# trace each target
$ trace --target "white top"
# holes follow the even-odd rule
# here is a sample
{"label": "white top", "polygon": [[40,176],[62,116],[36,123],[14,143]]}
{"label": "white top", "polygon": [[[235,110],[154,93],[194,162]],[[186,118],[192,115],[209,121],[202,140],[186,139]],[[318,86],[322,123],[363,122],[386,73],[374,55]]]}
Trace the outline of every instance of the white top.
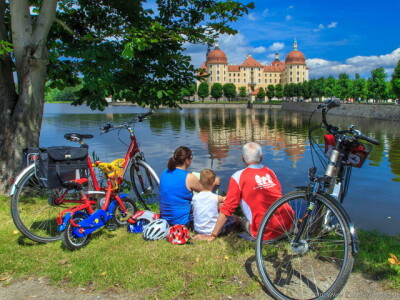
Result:
{"label": "white top", "polygon": [[203,191],[193,196],[193,209],[194,225],[194,229],[197,233],[202,234],[210,235],[214,229],[218,216],[218,195],[215,194],[209,191]]}

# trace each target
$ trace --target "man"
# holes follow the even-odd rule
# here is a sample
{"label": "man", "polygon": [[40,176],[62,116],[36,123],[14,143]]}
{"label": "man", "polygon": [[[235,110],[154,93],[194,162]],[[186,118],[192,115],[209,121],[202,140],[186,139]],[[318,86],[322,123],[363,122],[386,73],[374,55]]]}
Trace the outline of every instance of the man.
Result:
{"label": "man", "polygon": [[[260,145],[252,142],[244,145],[242,159],[247,167],[233,174],[230,180],[227,194],[220,211],[215,227],[210,235],[195,235],[195,239],[212,241],[219,235],[220,231],[227,220],[234,212],[236,208],[240,205],[245,217],[242,220],[242,225],[245,230],[254,237],[256,237],[259,226],[266,212],[275,201],[282,196],[281,186],[274,172],[270,169],[261,164],[262,158],[262,153]],[[289,205],[282,207],[276,217],[270,229],[264,233],[264,240],[269,240],[277,238],[283,234],[286,229],[292,227],[293,211]]]}

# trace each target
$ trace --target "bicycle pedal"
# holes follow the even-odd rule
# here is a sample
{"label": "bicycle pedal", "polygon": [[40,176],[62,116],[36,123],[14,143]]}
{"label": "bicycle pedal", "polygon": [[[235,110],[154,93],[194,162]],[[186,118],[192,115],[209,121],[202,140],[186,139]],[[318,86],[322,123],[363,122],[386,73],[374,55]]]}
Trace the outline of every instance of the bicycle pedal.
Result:
{"label": "bicycle pedal", "polygon": [[108,230],[111,231],[115,231],[118,227],[116,224],[112,223],[108,224],[104,227]]}

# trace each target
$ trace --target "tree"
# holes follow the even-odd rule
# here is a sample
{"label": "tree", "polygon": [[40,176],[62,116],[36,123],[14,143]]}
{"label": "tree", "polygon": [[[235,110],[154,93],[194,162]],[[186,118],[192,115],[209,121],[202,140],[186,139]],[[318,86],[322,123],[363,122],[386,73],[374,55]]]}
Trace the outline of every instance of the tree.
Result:
{"label": "tree", "polygon": [[348,74],[346,73],[340,73],[337,82],[337,87],[338,91],[337,95],[340,99],[345,100],[346,100],[351,97],[351,85],[352,83]]}
{"label": "tree", "polygon": [[275,89],[274,85],[268,85],[266,94],[270,102],[272,99],[275,95]]}
{"label": "tree", "polygon": [[386,90],[386,79],[387,75],[384,70],[383,68],[378,68],[371,71],[371,76],[369,80],[368,81],[368,90],[370,94],[375,101],[383,100],[385,98]]}
{"label": "tree", "polygon": [[302,87],[301,96],[305,99],[309,99],[311,96],[310,85],[309,81],[304,81],[302,85]]}
{"label": "tree", "polygon": [[265,102],[265,98],[266,94],[264,88],[262,87],[260,87],[257,94],[257,99],[261,100],[261,101]]}
{"label": "tree", "polygon": [[246,87],[242,86],[239,88],[239,96],[242,97],[242,98],[247,96],[247,92]]}
{"label": "tree", "polygon": [[196,70],[190,63],[190,57],[184,53],[186,43],[208,44],[213,42],[220,33],[232,34],[237,33],[229,25],[254,7],[253,3],[245,5],[234,1],[157,1],[157,12],[143,8],[143,1],[101,0],[24,0],[12,1],[0,0],[0,112],[3,125],[0,129],[0,192],[4,192],[8,187],[9,178],[15,177],[22,160],[21,150],[28,146],[38,146],[41,125],[43,113],[45,84],[48,80],[52,88],[59,88],[78,85],[80,77],[84,76],[84,84],[77,94],[78,100],[75,104],[87,103],[92,109],[103,109],[107,104],[104,98],[112,93],[114,99],[125,99],[143,106],[157,107],[163,105],[174,107],[189,100],[185,96],[187,87],[198,78]]}
{"label": "tree", "polygon": [[367,83],[366,79],[359,77],[361,76],[357,73],[356,72],[352,87],[351,96],[352,97],[354,98],[354,101],[363,100],[365,100],[367,97],[368,92],[367,87]]}
{"label": "tree", "polygon": [[211,87],[210,95],[218,102],[219,98],[221,98],[223,95],[223,87],[221,83],[214,83]]}
{"label": "tree", "polygon": [[392,75],[391,80],[392,88],[393,92],[396,96],[397,99],[400,100],[400,59]]}
{"label": "tree", "polygon": [[281,85],[280,83],[276,85],[275,88],[275,95],[278,99],[282,99],[283,97],[283,90],[282,83]]}
{"label": "tree", "polygon": [[209,96],[209,84],[206,82],[201,82],[198,88],[198,92],[197,90],[198,95],[202,100],[204,103],[204,99]]}
{"label": "tree", "polygon": [[223,93],[226,98],[228,98],[228,101],[232,100],[230,99],[236,97],[236,86],[232,83],[227,83],[223,85]]}
{"label": "tree", "polygon": [[329,98],[332,98],[337,95],[337,81],[331,74],[325,81],[324,91],[324,95]]}

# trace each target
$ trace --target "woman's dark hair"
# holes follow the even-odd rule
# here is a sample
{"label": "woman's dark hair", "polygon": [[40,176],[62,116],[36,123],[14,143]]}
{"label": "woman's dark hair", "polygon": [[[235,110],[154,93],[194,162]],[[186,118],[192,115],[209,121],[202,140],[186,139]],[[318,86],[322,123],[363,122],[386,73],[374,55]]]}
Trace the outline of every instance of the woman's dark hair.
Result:
{"label": "woman's dark hair", "polygon": [[186,159],[191,159],[192,157],[192,152],[189,148],[184,146],[179,146],[175,151],[172,157],[169,159],[168,164],[168,170],[172,171],[176,169],[176,165],[177,166],[183,165]]}

